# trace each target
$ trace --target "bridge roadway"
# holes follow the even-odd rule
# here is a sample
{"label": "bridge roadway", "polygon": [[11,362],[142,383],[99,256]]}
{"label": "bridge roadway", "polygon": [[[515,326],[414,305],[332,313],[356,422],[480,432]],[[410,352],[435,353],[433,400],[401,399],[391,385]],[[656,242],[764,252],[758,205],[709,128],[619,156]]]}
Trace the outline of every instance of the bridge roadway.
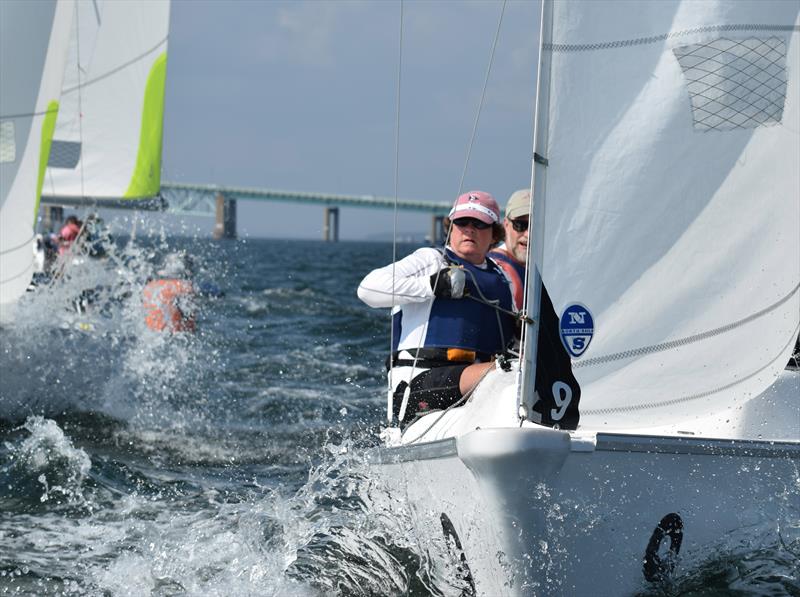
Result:
{"label": "bridge roadway", "polygon": [[155,210],[165,210],[169,213],[180,216],[216,217],[214,233],[215,238],[236,237],[236,202],[241,200],[254,201],[270,201],[324,205],[323,239],[338,241],[339,207],[393,209],[431,213],[432,218],[431,227],[431,238],[436,239],[441,235],[441,221],[452,205],[448,202],[439,202],[391,198],[371,195],[346,195],[300,192],[242,187],[233,187],[205,184],[162,182],[160,199],[144,200],[109,200],[88,198],[80,199],[42,196],[42,203],[50,205],[91,205],[96,207]]}

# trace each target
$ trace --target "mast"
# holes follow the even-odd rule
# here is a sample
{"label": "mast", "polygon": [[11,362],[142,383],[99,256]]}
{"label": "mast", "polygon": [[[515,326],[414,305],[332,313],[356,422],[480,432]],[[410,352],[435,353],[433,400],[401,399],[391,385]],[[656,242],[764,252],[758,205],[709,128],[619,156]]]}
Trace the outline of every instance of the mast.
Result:
{"label": "mast", "polygon": [[533,323],[525,323],[522,334],[522,356],[518,401],[520,418],[530,420],[536,400],[535,391],[536,364],[539,329],[542,281],[541,275],[544,248],[546,180],[550,92],[550,82],[552,55],[553,0],[542,0],[539,51],[535,113],[531,189],[532,212],[533,226],[532,230],[533,240],[528,246],[525,300],[525,312],[533,319]]}

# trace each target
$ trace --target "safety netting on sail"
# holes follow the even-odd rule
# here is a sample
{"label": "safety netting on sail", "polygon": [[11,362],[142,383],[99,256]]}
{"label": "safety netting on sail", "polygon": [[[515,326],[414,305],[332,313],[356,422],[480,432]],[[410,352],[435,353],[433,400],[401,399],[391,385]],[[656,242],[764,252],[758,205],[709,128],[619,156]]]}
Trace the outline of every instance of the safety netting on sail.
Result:
{"label": "safety netting on sail", "polygon": [[583,388],[581,424],[638,427],[676,423],[742,404],[769,387],[785,366],[800,330],[800,78],[800,41],[797,2],[727,2],[705,0],[646,2],[554,2],[552,42],[544,46],[551,58],[543,278],[559,314],[570,304],[586,305],[593,316],[594,336],[572,366]]}

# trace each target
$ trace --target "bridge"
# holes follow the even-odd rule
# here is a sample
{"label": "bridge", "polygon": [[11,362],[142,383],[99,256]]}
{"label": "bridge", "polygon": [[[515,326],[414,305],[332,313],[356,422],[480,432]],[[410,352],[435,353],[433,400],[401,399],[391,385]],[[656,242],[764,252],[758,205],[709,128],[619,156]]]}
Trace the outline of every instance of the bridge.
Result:
{"label": "bridge", "polygon": [[[317,204],[325,206],[323,217],[323,239],[327,241],[339,241],[339,209],[345,207],[387,209],[431,213],[430,239],[441,239],[441,222],[451,207],[451,203],[391,198],[371,195],[349,195],[300,192],[242,187],[230,187],[217,185],[162,182],[161,197],[142,201],[97,199],[89,198],[79,199],[62,197],[42,196],[41,204],[52,206],[92,206],[100,208],[154,210],[164,211],[177,216],[215,217],[214,238],[236,238],[236,201],[266,201],[292,203]],[[52,217],[48,209],[44,219]]]}

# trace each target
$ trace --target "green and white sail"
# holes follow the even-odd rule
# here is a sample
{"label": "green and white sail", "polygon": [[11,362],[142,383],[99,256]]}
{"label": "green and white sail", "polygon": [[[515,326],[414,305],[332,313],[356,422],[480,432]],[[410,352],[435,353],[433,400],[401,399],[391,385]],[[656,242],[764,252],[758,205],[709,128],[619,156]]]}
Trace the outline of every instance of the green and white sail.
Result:
{"label": "green and white sail", "polygon": [[0,320],[6,320],[8,305],[15,302],[25,291],[30,282],[34,269],[33,239],[36,214],[57,115],[74,5],[72,1],[41,0],[35,2],[20,0],[2,0],[0,4]]}
{"label": "green and white sail", "polygon": [[76,0],[75,15],[61,97],[61,107],[56,125],[50,159],[45,178],[43,194],[49,197],[77,200],[150,198],[159,194],[167,44],[170,6],[168,0]]}

